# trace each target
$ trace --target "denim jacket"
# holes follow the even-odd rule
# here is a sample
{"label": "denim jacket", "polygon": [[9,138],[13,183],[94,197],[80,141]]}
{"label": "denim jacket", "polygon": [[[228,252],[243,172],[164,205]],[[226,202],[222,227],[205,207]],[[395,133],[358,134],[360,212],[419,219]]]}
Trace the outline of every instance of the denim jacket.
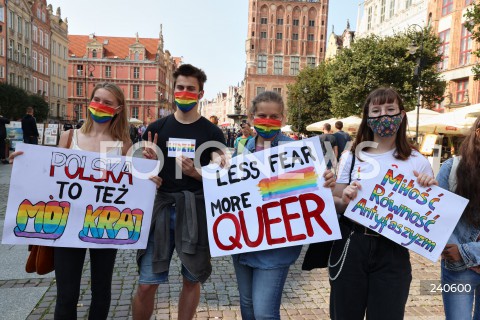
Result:
{"label": "denim jacket", "polygon": [[[448,241],[451,244],[457,244],[463,261],[453,262],[445,261],[445,265],[446,269],[454,271],[460,271],[472,267],[480,265],[480,244],[477,240],[480,235],[480,229],[472,226],[463,216],[459,221]],[[453,158],[443,163],[437,178],[440,187],[449,190],[449,177],[453,163]]]}
{"label": "denim jacket", "polygon": [[[260,251],[242,253],[240,254],[232,255],[232,258],[240,263],[254,268],[265,269],[271,269],[285,267],[289,266],[297,260],[303,247],[301,246],[293,246]],[[280,133],[272,141],[271,147],[276,147],[280,141],[292,141],[294,140]],[[255,152],[256,138],[248,141],[244,149],[243,153],[251,153]]]}

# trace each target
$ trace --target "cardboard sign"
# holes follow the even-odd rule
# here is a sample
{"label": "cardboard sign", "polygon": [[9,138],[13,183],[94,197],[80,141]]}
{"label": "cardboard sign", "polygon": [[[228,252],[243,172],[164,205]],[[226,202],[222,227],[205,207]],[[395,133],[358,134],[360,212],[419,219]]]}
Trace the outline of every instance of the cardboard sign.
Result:
{"label": "cardboard sign", "polygon": [[156,188],[155,184],[146,177],[154,173],[143,175],[139,172],[155,172],[158,162],[144,159],[125,157],[67,149],[22,144],[18,144],[17,150],[24,151],[24,154],[15,158],[11,179],[2,243],[9,244],[36,244],[52,246],[88,248],[111,248],[134,249],[145,248],[147,243]]}
{"label": "cardboard sign", "polygon": [[339,239],[341,236],[331,190],[323,187],[324,181],[323,174],[326,168],[318,137],[292,142],[258,152],[233,158],[229,168],[221,168],[213,164],[202,168],[210,250],[212,256],[220,256],[246,252],[257,251]]}
{"label": "cardboard sign", "polygon": [[379,178],[365,179],[361,180],[362,189],[358,191],[357,197],[350,202],[345,212],[345,216],[377,232],[395,242],[435,262],[437,261],[465,208],[469,200],[436,186],[426,188],[420,187],[413,174],[402,167],[402,161],[394,164],[380,164]]}
{"label": "cardboard sign", "polygon": [[195,148],[196,140],[194,139],[185,139],[175,138],[171,138],[167,141],[168,157],[177,157],[182,155],[188,158],[190,158],[194,159],[195,157]]}

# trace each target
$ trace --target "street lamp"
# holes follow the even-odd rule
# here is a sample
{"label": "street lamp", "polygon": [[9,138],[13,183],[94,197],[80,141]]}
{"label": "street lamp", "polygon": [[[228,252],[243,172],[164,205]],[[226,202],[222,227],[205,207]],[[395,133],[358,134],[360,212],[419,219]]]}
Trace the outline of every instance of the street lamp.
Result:
{"label": "street lamp", "polygon": [[89,63],[86,63],[85,74],[85,89],[86,105],[86,109],[85,117],[88,113],[88,106],[89,102],[88,91],[87,72],[87,67],[88,69],[88,76],[91,80],[94,77],[93,72],[95,70],[95,66]]}
{"label": "street lamp", "polygon": [[422,62],[422,58],[424,46],[424,28],[417,24],[413,24],[409,26],[409,30],[411,29],[416,32],[418,32],[418,27],[420,30],[420,46],[418,46],[415,39],[413,39],[408,48],[409,54],[414,55],[418,50],[418,56],[416,60],[416,65],[414,71],[414,76],[416,76],[418,80],[417,89],[417,108],[416,129],[415,142],[418,146],[419,130],[419,122],[421,102],[421,80]]}

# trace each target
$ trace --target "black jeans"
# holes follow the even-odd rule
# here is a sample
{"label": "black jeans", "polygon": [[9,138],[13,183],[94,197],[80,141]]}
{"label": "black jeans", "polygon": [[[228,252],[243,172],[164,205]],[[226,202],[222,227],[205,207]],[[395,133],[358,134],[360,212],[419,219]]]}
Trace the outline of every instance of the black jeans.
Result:
{"label": "black jeans", "polygon": [[[77,319],[77,305],[80,293],[80,284],[85,257],[87,249],[55,247],[54,256],[55,271],[57,291],[57,298],[55,310],[54,319]],[[89,249],[90,253],[91,275],[91,290],[92,296],[90,309],[88,319],[107,319],[109,311],[111,299],[111,287],[113,271],[117,250],[115,249]]]}
{"label": "black jeans", "polygon": [[[375,236],[373,232],[368,235],[364,235],[364,228],[358,225],[354,227],[353,223],[347,224],[341,220],[342,240],[335,241],[332,251],[330,264],[336,263],[341,255],[349,234],[353,230],[346,258],[340,274],[336,280],[330,282],[331,286],[330,303],[330,313],[331,319],[340,320],[363,320],[365,315],[367,320],[381,320],[385,319],[394,320],[404,318],[405,306],[408,298],[410,284],[412,279],[409,253],[407,249],[382,236]],[[338,273],[341,263],[334,268],[329,268],[332,278]]]}
{"label": "black jeans", "polygon": [[5,159],[6,155],[5,148],[6,150],[6,147],[5,138],[0,138],[0,160],[1,160]]}
{"label": "black jeans", "polygon": [[25,136],[23,137],[24,143],[28,144],[32,144],[37,145],[38,143],[38,137],[34,136]]}

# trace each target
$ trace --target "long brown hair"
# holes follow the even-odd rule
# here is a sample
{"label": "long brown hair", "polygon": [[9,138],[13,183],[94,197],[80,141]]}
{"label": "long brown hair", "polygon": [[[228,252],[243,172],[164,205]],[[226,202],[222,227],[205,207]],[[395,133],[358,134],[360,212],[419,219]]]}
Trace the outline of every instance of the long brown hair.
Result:
{"label": "long brown hair", "polygon": [[[128,111],[124,94],[121,88],[119,88],[116,84],[108,82],[103,82],[97,84],[93,90],[90,99],[92,101],[96,91],[101,88],[106,90],[113,94],[117,101],[118,105],[122,107],[121,111],[111,120],[108,129],[110,134],[113,139],[117,141],[121,141],[125,143],[130,142],[128,116],[127,117]],[[90,112],[87,112],[87,115],[85,123],[81,128],[82,133],[87,133],[91,131],[93,124],[93,120],[91,117]]]}
{"label": "long brown hair", "polygon": [[[363,106],[363,111],[362,120],[357,133],[356,139],[353,146],[353,149],[362,142],[367,141],[373,141],[374,137],[374,134],[372,130],[367,124],[369,109],[370,105],[380,105],[397,102],[400,110],[405,110],[402,99],[395,89],[387,87],[381,87],[372,91],[368,96]],[[405,160],[411,155],[413,146],[408,141],[406,134],[407,130],[407,118],[405,115],[397,132],[395,141],[396,149],[394,156],[396,159]]]}
{"label": "long brown hair", "polygon": [[479,116],[468,134],[460,146],[460,152],[461,159],[456,170],[457,185],[455,193],[469,200],[469,202],[462,216],[466,218],[468,222],[472,223],[476,227],[480,226],[480,116]]}

